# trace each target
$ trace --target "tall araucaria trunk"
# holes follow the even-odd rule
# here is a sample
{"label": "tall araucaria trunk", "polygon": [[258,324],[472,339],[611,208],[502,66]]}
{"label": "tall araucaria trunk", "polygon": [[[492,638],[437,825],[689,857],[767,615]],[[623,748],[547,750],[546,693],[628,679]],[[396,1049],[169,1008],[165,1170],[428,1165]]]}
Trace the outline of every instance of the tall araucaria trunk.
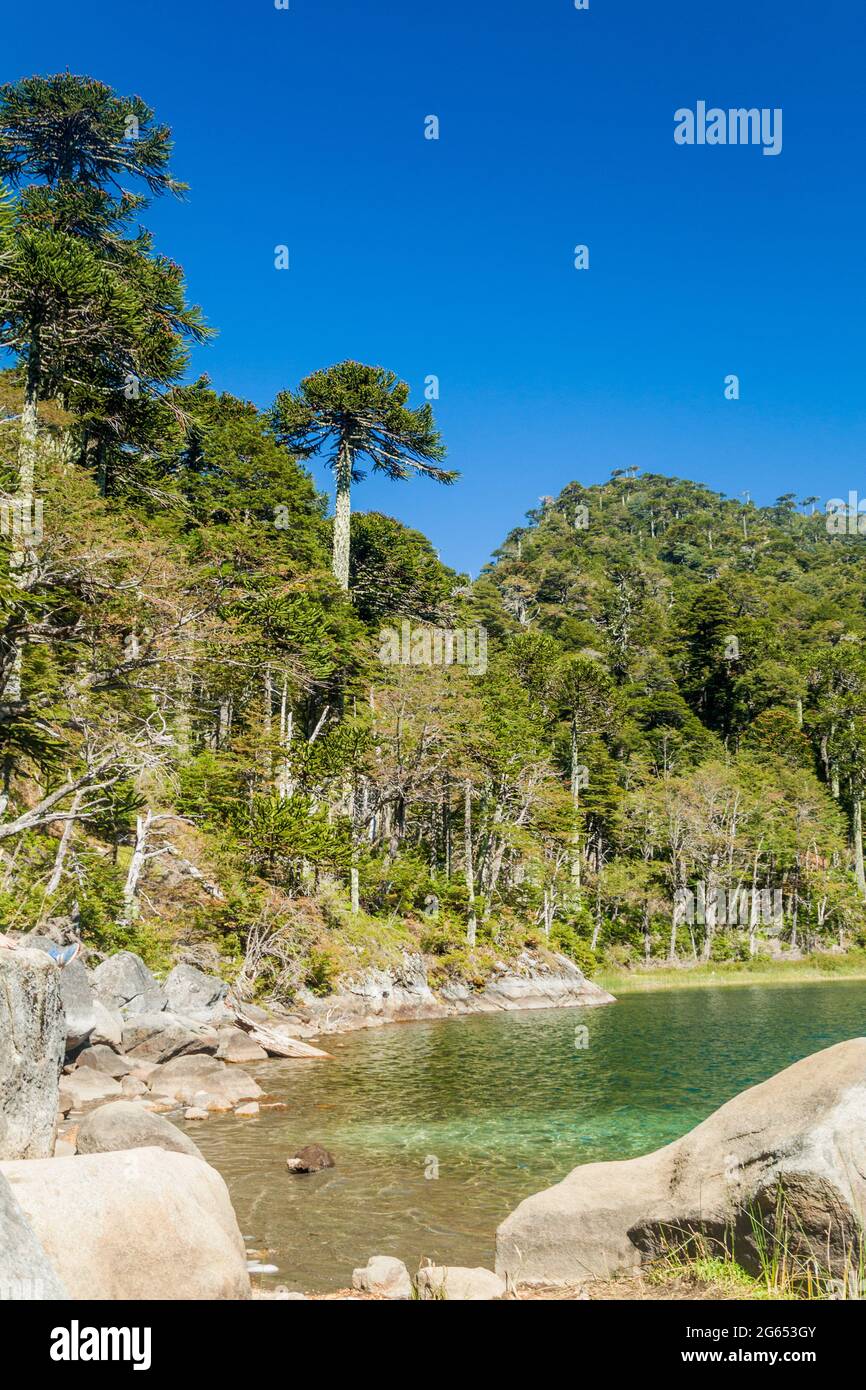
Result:
{"label": "tall araucaria trunk", "polygon": [[352,456],[350,446],[343,441],[340,446],[336,469],[336,497],[333,530],[333,572],[342,589],[348,591],[349,587]]}

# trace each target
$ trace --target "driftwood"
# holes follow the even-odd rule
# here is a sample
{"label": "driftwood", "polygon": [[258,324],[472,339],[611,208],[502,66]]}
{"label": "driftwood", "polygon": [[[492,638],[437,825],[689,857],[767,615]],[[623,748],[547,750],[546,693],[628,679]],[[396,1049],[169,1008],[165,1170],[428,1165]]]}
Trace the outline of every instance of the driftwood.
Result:
{"label": "driftwood", "polygon": [[288,1035],[281,1030],[254,1020],[241,1005],[233,1001],[232,1006],[237,1024],[247,1032],[251,1038],[270,1054],[290,1058],[307,1058],[330,1059],[332,1054]]}

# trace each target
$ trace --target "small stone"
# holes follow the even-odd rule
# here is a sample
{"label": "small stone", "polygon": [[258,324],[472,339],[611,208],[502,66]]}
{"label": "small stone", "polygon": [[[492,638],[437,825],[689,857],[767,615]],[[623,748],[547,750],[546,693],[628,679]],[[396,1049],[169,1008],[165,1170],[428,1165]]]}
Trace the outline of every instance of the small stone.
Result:
{"label": "small stone", "polygon": [[242,1105],[236,1108],[234,1114],[239,1117],[253,1117],[258,1116],[260,1108],[258,1103],[254,1101]]}
{"label": "small stone", "polygon": [[289,1171],[297,1173],[311,1173],[335,1166],[335,1160],[328,1150],[319,1144],[312,1144],[299,1149],[293,1156],[287,1159],[287,1167]]}
{"label": "small stone", "polygon": [[405,1264],[398,1259],[386,1256],[372,1256],[366,1266],[353,1271],[352,1282],[353,1288],[382,1296],[392,1300],[407,1300],[411,1298],[412,1286],[408,1270]]}
{"label": "small stone", "polygon": [[184,1118],[189,1121],[195,1121],[206,1120],[208,1117],[208,1112],[205,1108],[188,1107],[184,1112]]}
{"label": "small stone", "polygon": [[147,1093],[147,1088],[144,1082],[131,1075],[125,1075],[121,1081],[121,1089],[123,1097],[128,1099],[140,1096]]}
{"label": "small stone", "polygon": [[194,1108],[203,1110],[207,1113],[227,1113],[233,1109],[232,1103],[222,1097],[206,1092],[198,1092],[192,1098],[192,1104]]}

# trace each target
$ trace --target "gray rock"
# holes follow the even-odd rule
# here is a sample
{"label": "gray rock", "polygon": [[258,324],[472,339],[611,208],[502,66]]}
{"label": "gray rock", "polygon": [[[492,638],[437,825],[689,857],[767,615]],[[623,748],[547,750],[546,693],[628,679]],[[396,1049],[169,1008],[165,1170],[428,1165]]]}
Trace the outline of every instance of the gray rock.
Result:
{"label": "gray rock", "polygon": [[244,1244],[223,1178],[203,1160],[153,1146],[115,1152],[80,1155],[72,1159],[48,1159],[0,1164],[22,1211],[73,1301],[249,1299],[251,1291]]}
{"label": "gray rock", "polygon": [[21,950],[0,952],[0,1158],[42,1158],[53,1154],[60,1079],[66,1040],[66,1026],[60,992],[58,968],[42,951]]}
{"label": "gray rock", "polygon": [[352,1283],[353,1288],[379,1295],[392,1300],[409,1300],[412,1295],[412,1285],[408,1270],[404,1263],[398,1259],[386,1256],[373,1256],[368,1261],[367,1266],[353,1270]]}
{"label": "gray rock", "polygon": [[139,956],[132,952],[122,951],[110,957],[97,966],[92,975],[94,989],[107,1007],[119,1006],[125,1015],[150,1014],[161,1012],[167,1005],[167,996]]}
{"label": "gray rock", "polygon": [[32,1300],[66,1300],[69,1296],[14,1196],[6,1178],[0,1174],[0,1302]]}
{"label": "gray rock", "polygon": [[166,979],[164,987],[167,996],[169,1009],[178,1014],[192,1018],[206,1020],[223,1011],[221,1007],[228,990],[227,984],[216,976],[208,975],[192,965],[181,964],[174,967]]}
{"label": "gray rock", "polygon": [[78,1154],[106,1152],[154,1146],[202,1159],[202,1155],[193,1141],[162,1116],[148,1111],[131,1101],[121,1100],[101,1106],[85,1116],[78,1128],[76,1142]]}
{"label": "gray rock", "polygon": [[[156,1068],[147,1079],[154,1099],[163,1097],[180,1101],[185,1105],[200,1105],[199,1097],[204,1094],[231,1110],[245,1101],[259,1099],[263,1092],[256,1082],[239,1067],[229,1066],[213,1057],[200,1054],[191,1054],[177,1057]],[[218,1108],[209,1104],[200,1108]]]}
{"label": "gray rock", "polygon": [[71,1073],[61,1078],[57,1106],[62,1114],[67,1115],[71,1111],[86,1111],[107,1101],[119,1098],[122,1094],[120,1082],[107,1074],[94,1068],[80,1067]]}
{"label": "gray rock", "polygon": [[98,1044],[82,1050],[77,1059],[77,1068],[89,1068],[118,1079],[127,1075],[132,1071],[132,1065],[127,1060],[105,1044]]}
{"label": "gray rock", "polygon": [[147,1094],[147,1087],[143,1081],[132,1075],[126,1075],[121,1080],[121,1089],[123,1097],[127,1099],[137,1098]]}
{"label": "gray rock", "polygon": [[420,1299],[441,1299],[449,1301],[475,1301],[500,1299],[506,1294],[506,1283],[496,1273],[480,1267],[473,1268],[446,1266],[431,1266],[420,1269],[416,1277],[416,1284]]}
{"label": "gray rock", "polygon": [[96,1025],[93,994],[87,970],[80,958],[71,962],[60,971],[59,983],[66,1019],[67,1036],[66,1041],[66,1052],[74,1051],[90,1038]]}
{"label": "gray rock", "polygon": [[219,1031],[219,1043],[216,1054],[220,1059],[233,1064],[254,1064],[268,1059],[268,1053],[243,1030],[232,1027],[221,1027]]}
{"label": "gray rock", "polygon": [[157,1064],[169,1061],[173,1058],[191,1053],[215,1053],[218,1045],[218,1035],[212,1030],[194,1029],[166,1012],[152,1014],[141,1014],[127,1020],[124,1024],[122,1038],[122,1050],[130,1059]]}
{"label": "gray rock", "polygon": [[553,956],[553,967],[526,954],[518,959],[516,971],[504,969],[488,982],[475,1001],[477,1007],[491,1006],[497,1009],[539,1009],[568,1006],[594,1007],[615,1001],[613,996],[585,977],[578,967],[565,956]]}
{"label": "gray rock", "polygon": [[323,1145],[313,1144],[302,1147],[291,1157],[287,1159],[287,1169],[292,1172],[304,1174],[316,1172],[329,1168],[335,1167],[335,1161],[332,1155]]}
{"label": "gray rock", "polygon": [[111,1009],[107,1007],[103,1000],[94,996],[93,1001],[94,1027],[89,1039],[92,1045],[103,1044],[119,1050],[122,1044],[123,1016],[118,1009]]}
{"label": "gray rock", "polygon": [[694,1238],[712,1247],[725,1240],[739,1262],[750,1271],[760,1268],[759,1240],[772,1251],[779,1201],[786,1230],[778,1232],[778,1241],[788,1246],[788,1262],[810,1261],[814,1268],[839,1277],[861,1258],[861,1234],[866,1206],[866,1039],[858,1038],[815,1053],[733,1099],[676,1142],[642,1157],[626,1161],[588,1164],[573,1170],[562,1182],[525,1200],[498,1229],[496,1270],[519,1284],[576,1284],[588,1278],[609,1279],[653,1260],[673,1247],[683,1251]]}

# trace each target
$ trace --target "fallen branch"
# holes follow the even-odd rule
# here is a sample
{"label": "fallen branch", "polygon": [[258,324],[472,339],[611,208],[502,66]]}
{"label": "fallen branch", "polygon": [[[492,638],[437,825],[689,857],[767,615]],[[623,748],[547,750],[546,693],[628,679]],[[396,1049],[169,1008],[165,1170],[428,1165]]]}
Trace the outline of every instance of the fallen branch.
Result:
{"label": "fallen branch", "polygon": [[326,1052],[274,1028],[252,1019],[242,1006],[234,1002],[233,1007],[236,1021],[239,1026],[249,1033],[250,1037],[270,1054],[290,1058],[300,1057],[324,1059],[330,1059],[332,1055]]}

